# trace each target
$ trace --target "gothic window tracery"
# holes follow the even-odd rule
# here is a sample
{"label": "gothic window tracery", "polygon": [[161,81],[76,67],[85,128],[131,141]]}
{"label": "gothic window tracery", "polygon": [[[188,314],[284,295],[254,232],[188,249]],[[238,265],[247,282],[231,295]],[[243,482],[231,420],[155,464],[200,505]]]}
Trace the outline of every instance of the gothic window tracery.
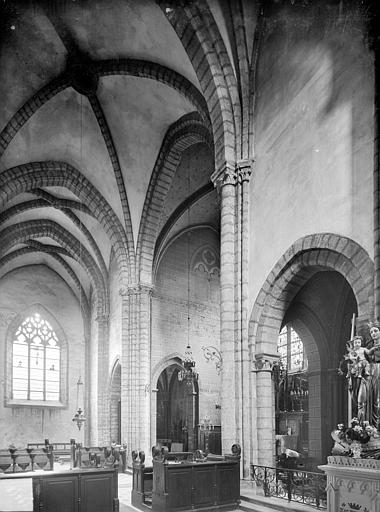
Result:
{"label": "gothic window tracery", "polygon": [[57,335],[49,322],[37,312],[26,317],[15,331],[12,343],[12,398],[16,400],[41,401],[48,402],[52,401],[56,402],[60,400],[61,360],[61,348]]}
{"label": "gothic window tracery", "polygon": [[302,340],[294,329],[289,325],[285,325],[280,332],[277,347],[279,353],[283,368],[287,370],[289,373],[294,372],[298,372],[307,370],[307,360]]}

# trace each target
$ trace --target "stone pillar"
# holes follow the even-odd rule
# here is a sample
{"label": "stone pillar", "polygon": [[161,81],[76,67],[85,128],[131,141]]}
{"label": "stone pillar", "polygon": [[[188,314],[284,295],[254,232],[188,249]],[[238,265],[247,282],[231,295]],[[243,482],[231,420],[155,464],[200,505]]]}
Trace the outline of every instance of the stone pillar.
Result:
{"label": "stone pillar", "polygon": [[150,423],[151,379],[150,363],[151,359],[151,297],[152,287],[147,285],[140,285],[137,298],[138,318],[138,366],[139,372],[138,376],[139,380],[139,406],[140,410],[139,419],[140,426],[139,433],[139,445],[146,454],[150,453],[151,448],[150,431]]}
{"label": "stone pillar", "polygon": [[378,35],[378,26],[379,17],[377,12],[372,21],[372,31],[371,35],[373,44],[374,56],[374,76],[375,80],[374,87],[374,176],[373,180],[374,188],[374,193],[373,197],[374,203],[374,265],[375,269],[374,282],[374,315],[375,319],[380,319],[380,167],[379,162],[380,158],[379,141],[380,98],[379,88],[380,84],[380,45]]}
{"label": "stone pillar", "polygon": [[240,226],[241,232],[241,251],[240,255],[241,267],[241,277],[240,281],[241,291],[240,295],[241,299],[240,311],[241,327],[241,353],[240,357],[241,363],[241,420],[242,426],[240,443],[242,447],[242,466],[243,478],[248,478],[250,475],[250,455],[251,451],[250,414],[249,407],[243,406],[249,402],[250,388],[250,380],[249,369],[250,365],[249,358],[248,333],[248,270],[249,262],[248,258],[249,244],[249,181],[252,171],[253,160],[241,160],[237,164],[239,183],[239,196],[241,204],[241,222]]}
{"label": "stone pillar", "polygon": [[272,377],[272,371],[273,363],[278,360],[278,356],[265,354],[256,354],[253,363],[253,369],[256,374],[256,393],[257,415],[257,441],[259,449],[258,452],[258,465],[273,466],[275,461],[275,445],[274,412],[274,393]]}
{"label": "stone pillar", "polygon": [[139,447],[133,446],[132,441],[131,424],[133,420],[131,407],[132,399],[130,365],[131,326],[130,322],[131,298],[128,288],[123,288],[119,290],[122,300],[122,343],[121,366],[121,437],[122,443],[127,443],[127,462],[130,467],[131,463],[131,451]]}
{"label": "stone pillar", "polygon": [[[152,388],[151,391],[150,417],[150,445],[152,446],[156,444],[156,433],[157,411],[157,397],[158,389],[156,388]],[[149,454],[151,453],[150,451]]]}
{"label": "stone pillar", "polygon": [[110,427],[108,387],[109,365],[109,315],[105,314],[102,314],[97,316],[96,320],[98,325],[98,441],[99,445],[106,445],[110,443]]}
{"label": "stone pillar", "polygon": [[220,191],[221,209],[221,245],[220,250],[221,276],[220,280],[221,288],[221,334],[220,345],[223,362],[223,367],[221,383],[221,414],[222,436],[222,450],[229,453],[231,447],[236,441],[236,415],[237,409],[235,383],[235,345],[234,341],[235,303],[235,270],[234,265],[235,243],[235,194],[236,174],[235,165],[229,162],[225,162],[224,166],[212,175],[211,179]]}
{"label": "stone pillar", "polygon": [[84,427],[84,444],[88,446],[91,445],[91,441],[90,428],[92,422],[91,411],[91,402],[90,397],[91,385],[90,372],[91,374],[90,345],[90,323],[87,318],[85,324],[84,347],[84,365],[83,363],[84,371],[84,408],[86,420]]}
{"label": "stone pillar", "polygon": [[121,384],[122,390],[121,394],[122,410],[122,440],[127,443],[128,457],[129,462],[132,449],[137,449],[150,453],[151,444],[150,419],[150,397],[151,393],[150,372],[150,336],[151,286],[137,285],[120,292],[122,296],[122,369]]}

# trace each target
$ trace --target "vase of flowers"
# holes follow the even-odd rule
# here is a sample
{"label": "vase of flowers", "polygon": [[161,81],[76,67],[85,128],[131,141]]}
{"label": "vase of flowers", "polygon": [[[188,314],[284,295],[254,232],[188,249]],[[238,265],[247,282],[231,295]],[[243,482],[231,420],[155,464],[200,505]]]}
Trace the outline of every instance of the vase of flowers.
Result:
{"label": "vase of flowers", "polygon": [[348,449],[347,455],[356,458],[360,458],[362,452],[363,446],[368,443],[373,435],[377,432],[376,428],[371,426],[368,421],[361,421],[357,418],[353,418],[349,426],[345,426],[344,424],[338,424],[337,429],[334,433]]}

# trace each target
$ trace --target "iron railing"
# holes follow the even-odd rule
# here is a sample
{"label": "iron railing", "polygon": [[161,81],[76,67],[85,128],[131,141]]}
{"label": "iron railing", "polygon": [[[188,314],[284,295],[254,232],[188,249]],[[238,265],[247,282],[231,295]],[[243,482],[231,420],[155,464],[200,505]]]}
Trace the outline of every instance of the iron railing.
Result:
{"label": "iron railing", "polygon": [[277,468],[265,466],[251,465],[251,477],[258,486],[263,488],[264,495],[268,497],[276,497],[296,502],[306,504],[321,509],[327,509],[326,484],[326,475],[322,473],[313,472],[295,469]]}

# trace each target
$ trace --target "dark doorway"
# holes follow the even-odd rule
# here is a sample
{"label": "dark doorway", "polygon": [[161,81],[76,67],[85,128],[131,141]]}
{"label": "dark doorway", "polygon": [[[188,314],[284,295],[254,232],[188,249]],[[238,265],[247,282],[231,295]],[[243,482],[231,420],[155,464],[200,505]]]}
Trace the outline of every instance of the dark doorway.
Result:
{"label": "dark doorway", "polygon": [[157,438],[157,442],[168,447],[172,451],[191,451],[197,448],[196,433],[196,426],[198,423],[198,391],[196,383],[178,379],[178,374],[181,368],[179,365],[171,365],[162,372],[158,380],[157,387],[157,422],[156,426]]}

